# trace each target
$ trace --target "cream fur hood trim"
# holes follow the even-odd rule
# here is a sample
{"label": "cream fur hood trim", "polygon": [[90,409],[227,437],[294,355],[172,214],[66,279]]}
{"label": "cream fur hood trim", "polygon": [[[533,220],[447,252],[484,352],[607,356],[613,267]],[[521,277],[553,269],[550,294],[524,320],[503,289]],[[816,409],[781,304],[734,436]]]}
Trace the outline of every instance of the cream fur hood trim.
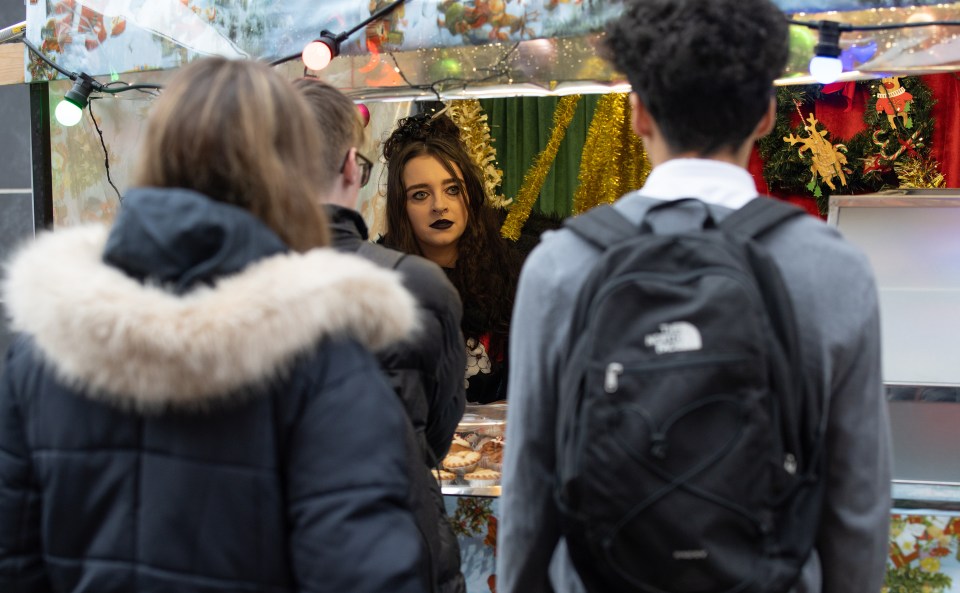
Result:
{"label": "cream fur hood trim", "polygon": [[3,292],[13,329],[32,336],[43,356],[55,369],[59,378],[93,396],[142,410],[169,407],[196,407],[282,374],[298,354],[312,348],[322,336],[350,335],[374,351],[406,337],[416,326],[416,307],[414,299],[402,286],[398,275],[360,258],[326,249],[277,255],[256,262],[237,275],[225,277],[213,288],[203,287],[181,296],[141,283],[100,260],[109,230],[101,226],[81,226],[44,234],[17,253],[8,266]]}

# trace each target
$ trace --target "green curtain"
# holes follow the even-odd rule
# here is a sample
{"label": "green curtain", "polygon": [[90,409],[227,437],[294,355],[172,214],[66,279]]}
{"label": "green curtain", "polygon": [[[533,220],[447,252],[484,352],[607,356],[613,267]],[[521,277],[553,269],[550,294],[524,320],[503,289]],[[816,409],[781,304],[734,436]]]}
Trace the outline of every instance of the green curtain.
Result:
{"label": "green curtain", "polygon": [[[498,166],[503,172],[501,191],[505,196],[513,198],[517,195],[526,173],[536,156],[546,145],[552,131],[554,114],[559,98],[555,97],[517,97],[498,99],[486,99],[479,101],[487,116],[497,155]],[[581,156],[588,129],[600,95],[583,95],[578,103],[576,112],[563,140],[556,159],[545,181],[532,212],[554,218],[568,217],[572,212],[573,197],[577,187]]]}

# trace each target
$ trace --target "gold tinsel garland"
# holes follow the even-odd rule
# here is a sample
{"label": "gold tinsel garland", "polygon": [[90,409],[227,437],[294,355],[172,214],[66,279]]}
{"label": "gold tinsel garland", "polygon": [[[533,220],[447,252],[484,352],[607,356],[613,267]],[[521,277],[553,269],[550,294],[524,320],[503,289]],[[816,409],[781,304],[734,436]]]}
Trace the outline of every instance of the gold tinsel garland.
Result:
{"label": "gold tinsel garland", "polygon": [[628,94],[608,94],[600,98],[589,128],[583,151],[578,179],[579,184],[573,199],[573,214],[580,214],[600,204],[611,203],[626,193],[641,187],[650,171],[650,165],[642,142],[632,130]]}
{"label": "gold tinsel garland", "polygon": [[533,164],[526,173],[515,202],[501,228],[501,236],[516,241],[520,238],[522,228],[529,216],[548,173],[555,159],[561,143],[573,117],[581,95],[568,95],[560,99],[554,113],[552,132],[546,146],[536,157]]}
{"label": "gold tinsel garland", "polygon": [[487,203],[498,208],[503,208],[513,201],[497,192],[502,182],[503,171],[497,168],[497,156],[487,121],[488,117],[484,112],[479,101],[475,99],[449,101],[447,105],[447,114],[460,129],[462,139],[471,157],[482,173]]}
{"label": "gold tinsel garland", "polygon": [[939,188],[945,186],[945,177],[940,171],[940,165],[934,158],[912,158],[902,159],[894,163],[894,169],[898,177],[900,188]]}

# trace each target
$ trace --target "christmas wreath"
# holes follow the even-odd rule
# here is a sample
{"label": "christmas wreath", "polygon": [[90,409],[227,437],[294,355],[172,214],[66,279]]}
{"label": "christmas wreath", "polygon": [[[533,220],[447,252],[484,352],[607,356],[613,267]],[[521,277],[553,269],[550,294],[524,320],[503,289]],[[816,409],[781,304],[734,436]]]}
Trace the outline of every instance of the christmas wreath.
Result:
{"label": "christmas wreath", "polygon": [[772,193],[815,196],[820,212],[826,214],[829,195],[833,193],[853,194],[870,193],[885,189],[911,187],[936,187],[943,184],[943,176],[938,172],[939,165],[931,159],[929,141],[934,125],[931,110],[934,102],[929,89],[919,78],[888,77],[883,79],[856,83],[856,91],[870,93],[863,116],[865,129],[847,140],[836,138],[816,119],[813,106],[825,96],[822,85],[780,87],[777,91],[777,116],[774,131],[759,141],[759,151],[764,164],[764,177]]}

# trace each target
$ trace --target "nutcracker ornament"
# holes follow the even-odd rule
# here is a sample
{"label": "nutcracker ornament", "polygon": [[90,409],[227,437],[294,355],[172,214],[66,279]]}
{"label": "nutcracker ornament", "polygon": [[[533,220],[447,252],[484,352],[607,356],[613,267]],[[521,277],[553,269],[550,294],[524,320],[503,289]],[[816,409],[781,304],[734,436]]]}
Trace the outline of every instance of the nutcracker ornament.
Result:
{"label": "nutcracker ornament", "polygon": [[896,129],[896,117],[901,118],[904,128],[909,129],[913,126],[910,115],[913,96],[901,85],[899,77],[887,77],[881,79],[881,83],[878,87],[876,109],[877,113],[885,113],[891,129]]}

